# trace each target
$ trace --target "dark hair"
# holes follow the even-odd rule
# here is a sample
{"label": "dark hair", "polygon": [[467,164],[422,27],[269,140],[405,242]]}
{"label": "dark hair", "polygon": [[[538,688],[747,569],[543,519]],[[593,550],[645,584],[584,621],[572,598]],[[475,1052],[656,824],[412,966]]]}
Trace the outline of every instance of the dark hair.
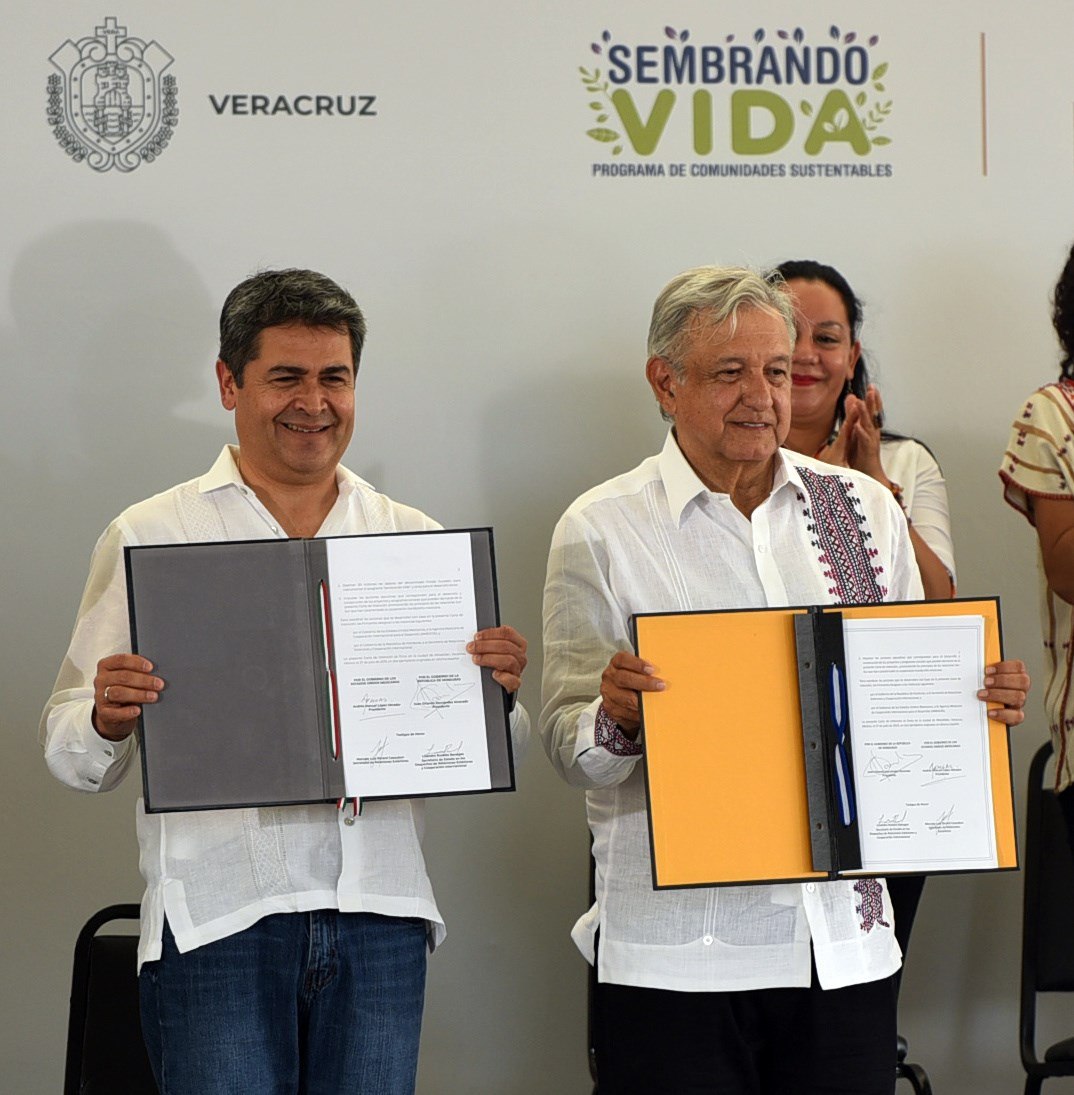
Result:
{"label": "dark hair", "polygon": [[1061,364],[1061,376],[1074,379],[1074,248],[1073,246],[1054,290],[1052,321],[1063,352]]}
{"label": "dark hair", "polygon": [[301,324],[312,327],[326,327],[349,336],[352,348],[353,368],[357,371],[366,332],[365,320],[356,302],[349,293],[325,275],[306,269],[265,270],[250,276],[231,291],[224,302],[220,318],[220,359],[225,362],[238,387],[242,387],[244,367],[259,354],[260,332],[269,327],[291,324]]}
{"label": "dark hair", "polygon": [[[863,315],[862,304],[843,275],[833,267],[813,260],[788,260],[779,264],[768,273],[769,279],[787,282],[793,280],[816,281],[822,282],[834,290],[843,301],[848,318],[851,343],[859,339]],[[844,402],[848,392],[864,399],[869,383],[869,376],[864,354],[860,353],[852,377],[840,395],[836,406],[835,423],[841,422],[844,416]]]}

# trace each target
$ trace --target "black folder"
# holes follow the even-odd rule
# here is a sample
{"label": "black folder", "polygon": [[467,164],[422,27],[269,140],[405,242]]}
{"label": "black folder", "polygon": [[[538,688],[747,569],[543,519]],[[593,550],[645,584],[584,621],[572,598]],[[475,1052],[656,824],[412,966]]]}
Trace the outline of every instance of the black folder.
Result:
{"label": "black folder", "polygon": [[[322,582],[330,589],[326,538],[139,546],[125,548],[132,650],[149,658],[167,685],[158,703],[144,705],[138,727],[146,812],[330,802],[344,798],[343,758],[333,753],[336,730],[330,693],[336,669],[323,629]],[[514,777],[506,695],[487,670],[481,672],[489,766],[487,790],[514,790]],[[491,528],[458,530],[470,536],[478,628],[498,625],[497,593]],[[370,536],[330,538],[358,551]],[[450,530],[433,530],[382,536],[439,536]]]}

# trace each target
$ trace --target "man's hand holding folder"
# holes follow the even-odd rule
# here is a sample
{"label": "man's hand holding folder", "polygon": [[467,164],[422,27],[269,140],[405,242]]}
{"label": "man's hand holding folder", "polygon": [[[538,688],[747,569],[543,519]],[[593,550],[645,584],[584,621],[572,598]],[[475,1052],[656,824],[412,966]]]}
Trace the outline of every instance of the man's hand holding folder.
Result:
{"label": "man's hand holding folder", "polygon": [[995,708],[990,708],[989,717],[1008,726],[1018,725],[1024,721],[1024,705],[1030,685],[1030,680],[1025,662],[1017,659],[1003,661],[985,667],[984,686],[976,695],[989,705],[998,704]]}
{"label": "man's hand holding folder", "polygon": [[129,737],[136,728],[143,704],[156,702],[165,686],[164,680],[152,674],[154,665],[142,656],[131,654],[115,654],[102,659],[98,663],[94,684],[95,704],[92,717],[93,725],[100,736],[111,741],[122,741]]}
{"label": "man's hand holding folder", "polygon": [[621,651],[615,654],[602,674],[600,693],[604,710],[629,740],[636,741],[640,726],[640,691],[663,691],[668,685],[658,677],[656,667],[631,653]]}

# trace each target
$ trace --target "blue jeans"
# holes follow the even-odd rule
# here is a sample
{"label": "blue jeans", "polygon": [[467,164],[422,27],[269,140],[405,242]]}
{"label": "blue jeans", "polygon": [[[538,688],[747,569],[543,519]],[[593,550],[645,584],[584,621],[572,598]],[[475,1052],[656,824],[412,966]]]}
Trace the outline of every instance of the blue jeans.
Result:
{"label": "blue jeans", "polygon": [[423,920],[324,910],[268,916],[244,931],[181,955],[166,924],[161,960],[144,964],[140,976],[142,1028],[161,1095],[407,1095],[414,1092],[426,970],[426,925]]}

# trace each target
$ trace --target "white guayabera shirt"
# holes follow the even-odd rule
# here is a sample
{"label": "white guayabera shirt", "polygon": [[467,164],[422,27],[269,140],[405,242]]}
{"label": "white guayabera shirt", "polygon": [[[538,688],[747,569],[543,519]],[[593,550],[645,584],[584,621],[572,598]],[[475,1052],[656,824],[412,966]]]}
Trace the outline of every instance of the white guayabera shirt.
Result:
{"label": "white guayabera shirt", "polygon": [[[849,881],[653,891],[643,775],[636,756],[607,738],[598,721],[600,675],[615,651],[632,649],[627,624],[632,613],[920,599],[922,588],[904,515],[889,491],[865,475],[780,450],[771,494],[747,520],[726,495],[708,491],[669,436],[661,453],[581,496],[563,515],[553,535],[545,590],[542,737],[551,762],[568,782],[585,788],[596,870],[596,904],[574,925],[574,940],[591,962],[599,926],[599,977],[609,983],[689,991],[714,991],[806,986],[811,982],[811,947],[823,989],[885,978],[901,965],[883,881]],[[741,832],[711,835],[712,840],[749,840],[749,819],[744,817]]]}
{"label": "white guayabera shirt", "polygon": [[[426,919],[432,948],[444,939],[445,929],[432,892],[421,848],[425,809],[421,800],[368,802],[357,819],[329,804],[156,814],[146,814],[139,799],[137,817],[141,870],[148,886],[143,907],[138,963],[159,958],[164,915],[182,952],[241,931],[268,914],[330,908]],[[90,792],[112,789],[127,773],[137,752],[133,737],[115,745],[100,737],[92,727],[93,682],[99,658],[131,650],[123,556],[124,545],[285,538],[285,533],[240,477],[231,448],[226,446],[209,473],[130,507],[113,522],[98,541],[71,643],[40,725],[47,763],[56,778],[77,789]],[[338,498],[319,531],[320,536],[433,529],[441,527],[418,510],[391,501],[342,466],[337,471]],[[517,703],[510,722],[517,752],[528,731],[528,715]]]}

